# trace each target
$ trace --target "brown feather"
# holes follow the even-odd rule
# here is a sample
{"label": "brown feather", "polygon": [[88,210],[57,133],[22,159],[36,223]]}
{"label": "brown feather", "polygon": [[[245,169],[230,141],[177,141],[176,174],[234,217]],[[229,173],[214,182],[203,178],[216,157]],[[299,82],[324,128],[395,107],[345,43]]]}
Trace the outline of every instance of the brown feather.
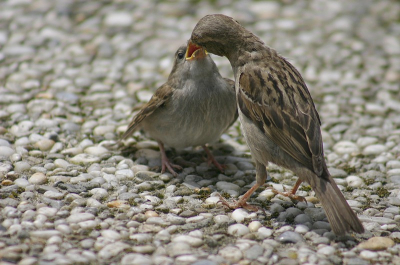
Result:
{"label": "brown feather", "polygon": [[125,139],[129,137],[138,127],[143,120],[150,115],[160,107],[167,103],[170,100],[173,93],[174,89],[166,83],[159,87],[154,94],[148,103],[144,105],[138,114],[134,116],[128,127],[127,131],[123,134],[122,139]]}

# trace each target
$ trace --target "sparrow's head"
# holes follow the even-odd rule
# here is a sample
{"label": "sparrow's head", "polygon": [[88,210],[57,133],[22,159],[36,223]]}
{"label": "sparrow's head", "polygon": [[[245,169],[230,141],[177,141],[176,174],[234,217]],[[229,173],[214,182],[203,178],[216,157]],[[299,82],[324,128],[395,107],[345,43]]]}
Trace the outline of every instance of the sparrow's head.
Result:
{"label": "sparrow's head", "polygon": [[205,48],[209,52],[221,56],[228,56],[230,52],[238,46],[243,39],[243,37],[248,31],[232,18],[221,14],[215,14],[213,15],[208,15],[202,18],[197,24],[193,30],[191,37],[188,44],[188,56],[191,56],[191,51],[196,51],[200,47]]}
{"label": "sparrow's head", "polygon": [[175,52],[175,59],[173,68],[170,75],[170,78],[181,77],[189,77],[194,78],[196,77],[201,78],[205,77],[211,73],[216,72],[218,73],[218,71],[215,64],[204,48],[199,46],[192,46],[191,48],[187,48],[187,46],[182,46]]}

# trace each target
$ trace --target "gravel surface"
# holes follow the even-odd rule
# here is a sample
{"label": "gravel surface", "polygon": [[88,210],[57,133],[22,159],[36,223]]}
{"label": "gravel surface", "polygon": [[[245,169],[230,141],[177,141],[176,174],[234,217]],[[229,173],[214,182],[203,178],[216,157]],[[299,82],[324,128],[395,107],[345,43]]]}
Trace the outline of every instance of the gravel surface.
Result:
{"label": "gravel surface", "polygon": [[[250,2],[245,0],[197,1],[168,2],[164,1],[148,1],[11,0],[0,3],[0,264],[186,264],[205,265],[230,264],[400,264],[400,95],[400,2],[387,0],[287,1]],[[132,116],[131,110],[149,99],[156,88],[165,81],[171,69],[174,51],[189,38],[192,29],[200,18],[209,13],[222,13],[232,16],[291,61],[300,71],[308,84],[321,117],[326,157],[331,172],[348,201],[367,228],[365,234],[334,237],[324,212],[309,186],[304,184],[297,193],[307,198],[308,203],[291,201],[266,189],[259,189],[249,201],[266,211],[250,212],[243,209],[229,210],[218,204],[217,191],[230,201],[243,194],[255,181],[255,172],[248,149],[242,137],[238,122],[211,147],[218,160],[228,166],[224,174],[207,165],[204,152],[199,148],[168,152],[170,156],[185,167],[178,177],[159,173],[160,157],[156,143],[140,132],[135,133],[121,151],[110,148],[125,130]],[[297,179],[291,172],[270,164],[268,185],[280,190],[291,187]],[[224,58],[213,56],[224,76],[233,78],[229,62]]]}

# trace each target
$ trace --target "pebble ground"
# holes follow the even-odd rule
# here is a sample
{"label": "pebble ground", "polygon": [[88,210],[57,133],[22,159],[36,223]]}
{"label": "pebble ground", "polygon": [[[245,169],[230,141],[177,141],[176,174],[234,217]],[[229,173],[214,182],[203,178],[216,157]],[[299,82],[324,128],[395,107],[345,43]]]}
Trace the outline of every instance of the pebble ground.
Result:
{"label": "pebble ground", "polygon": [[[400,264],[400,86],[400,2],[387,0],[291,1],[149,1],[7,0],[0,3],[0,264],[44,264],[189,264],[202,265],[235,264]],[[159,173],[160,158],[156,142],[137,131],[121,151],[110,149],[124,131],[132,116],[132,108],[148,101],[155,89],[165,81],[171,69],[175,50],[187,41],[194,26],[201,17],[211,13],[221,13],[232,16],[291,61],[301,72],[308,85],[321,117],[326,158],[330,171],[350,204],[364,224],[366,232],[361,235],[335,236],[317,199],[305,183],[297,194],[307,197],[308,203],[295,203],[284,197],[276,196],[268,189],[259,189],[249,201],[266,211],[250,212],[244,209],[230,210],[217,203],[216,191],[231,201],[243,194],[255,181],[255,169],[237,122],[211,148],[219,161],[228,165],[223,174],[206,164],[202,149],[196,148],[180,151],[171,150],[168,154],[185,167],[178,177]],[[297,179],[291,172],[270,164],[268,185],[281,190],[290,188]],[[233,78],[229,62],[224,58],[213,56],[224,76]]]}

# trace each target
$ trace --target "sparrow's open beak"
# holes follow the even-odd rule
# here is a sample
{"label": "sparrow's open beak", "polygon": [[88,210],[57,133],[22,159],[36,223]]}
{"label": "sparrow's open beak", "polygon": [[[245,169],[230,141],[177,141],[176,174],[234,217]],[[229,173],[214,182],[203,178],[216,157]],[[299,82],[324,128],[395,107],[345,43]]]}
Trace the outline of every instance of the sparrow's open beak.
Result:
{"label": "sparrow's open beak", "polygon": [[195,44],[189,40],[186,53],[186,59],[187,61],[196,60],[202,59],[206,57],[208,53],[207,52],[204,48]]}

